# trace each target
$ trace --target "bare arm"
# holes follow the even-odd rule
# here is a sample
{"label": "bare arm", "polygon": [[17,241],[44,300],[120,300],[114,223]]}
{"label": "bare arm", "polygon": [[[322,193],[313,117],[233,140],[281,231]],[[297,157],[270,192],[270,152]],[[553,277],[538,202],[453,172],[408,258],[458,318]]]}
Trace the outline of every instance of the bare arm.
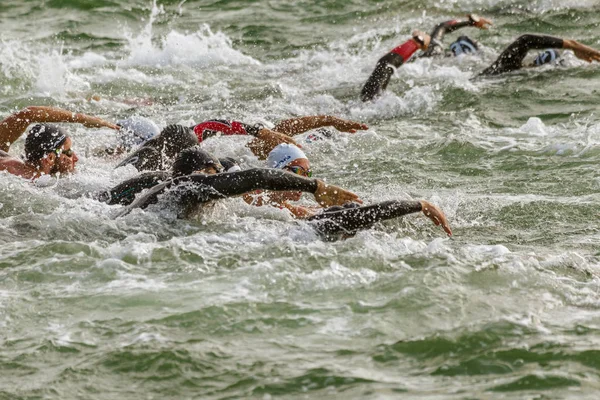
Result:
{"label": "bare arm", "polygon": [[30,124],[35,123],[62,122],[80,123],[87,127],[106,127],[117,130],[118,126],[99,118],[62,109],[53,107],[35,106],[31,106],[9,116],[0,123],[0,150],[8,151],[11,144],[19,138]]}
{"label": "bare arm", "polygon": [[568,49],[573,51],[576,57],[588,62],[596,61],[600,61],[600,51],[597,50],[582,44],[574,40],[564,39],[563,42],[563,48]]}
{"label": "bare arm", "polygon": [[258,132],[255,139],[248,142],[247,146],[258,158],[262,160],[266,159],[269,153],[278,145],[284,143],[292,144],[298,147],[303,147],[298,144],[290,137],[282,133],[265,128],[261,128]]}
{"label": "bare arm", "polygon": [[364,130],[369,129],[367,125],[357,122],[331,116],[323,115],[318,115],[316,116],[310,116],[288,119],[277,124],[273,130],[279,132],[292,136],[314,129],[326,126],[332,126],[342,132],[354,133],[358,130]]}

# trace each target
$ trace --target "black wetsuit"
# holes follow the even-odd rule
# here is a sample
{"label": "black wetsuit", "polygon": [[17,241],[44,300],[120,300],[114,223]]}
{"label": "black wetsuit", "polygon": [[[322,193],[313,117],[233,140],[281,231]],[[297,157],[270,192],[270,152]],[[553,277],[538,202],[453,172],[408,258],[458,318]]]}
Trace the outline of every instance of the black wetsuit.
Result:
{"label": "black wetsuit", "polygon": [[496,75],[507,72],[517,70],[523,67],[522,62],[529,50],[536,49],[559,48],[563,48],[563,39],[551,36],[527,34],[521,36],[508,46],[491,66],[485,69],[480,75]]}
{"label": "black wetsuit", "polygon": [[139,171],[147,171],[164,170],[169,168],[174,158],[183,150],[198,144],[198,139],[191,128],[180,125],[169,125],[163,129],[159,135],[147,141],[137,150],[117,165],[117,168],[127,165],[132,165]]}
{"label": "black wetsuit", "polygon": [[[163,194],[172,188],[175,195],[172,199],[176,204],[180,216],[185,216],[199,205],[210,201],[243,194],[254,190],[299,191],[314,193],[317,189],[317,181],[277,169],[256,169],[212,175],[197,174],[180,177],[163,183],[156,186],[118,214],[117,217],[124,216],[136,208],[145,208],[158,201],[158,196]],[[321,213],[306,219],[324,238],[331,240],[352,235],[361,229],[367,229],[377,222],[399,217],[408,214],[422,211],[422,204],[418,201],[388,201],[366,206],[360,206],[356,205],[349,207],[336,206],[325,209]]]}
{"label": "black wetsuit", "polygon": [[474,21],[470,20],[464,21],[451,20],[451,21],[442,22],[435,27],[430,35],[431,37],[431,41],[428,49],[421,53],[418,57],[429,57],[444,54],[443,43],[443,38],[447,33],[451,33],[461,28],[470,26],[474,26]]}
{"label": "black wetsuit", "polygon": [[[156,202],[159,195],[172,188],[176,189],[177,206],[183,210],[187,210],[194,206],[210,201],[239,195],[256,190],[289,191],[298,191],[314,193],[317,189],[317,180],[306,178],[278,169],[255,168],[241,171],[211,175],[194,174],[173,179],[156,186],[143,196],[137,199],[128,207],[116,216],[127,215],[134,208],[145,208]],[[187,214],[183,211],[182,215]]]}
{"label": "black wetsuit", "polygon": [[355,202],[353,207],[341,207],[337,206],[324,209],[322,213],[310,217],[306,220],[326,239],[331,240],[348,237],[353,235],[359,230],[364,229],[368,229],[377,222],[397,218],[409,214],[422,211],[422,205],[420,201],[404,201],[392,200],[365,206],[358,206]]}
{"label": "black wetsuit", "polygon": [[129,205],[135,200],[135,196],[144,190],[151,188],[171,178],[171,173],[167,171],[155,171],[143,173],[136,177],[127,180],[121,183],[109,190],[102,192],[95,196],[100,201],[105,202],[110,205],[118,204],[125,205]]}

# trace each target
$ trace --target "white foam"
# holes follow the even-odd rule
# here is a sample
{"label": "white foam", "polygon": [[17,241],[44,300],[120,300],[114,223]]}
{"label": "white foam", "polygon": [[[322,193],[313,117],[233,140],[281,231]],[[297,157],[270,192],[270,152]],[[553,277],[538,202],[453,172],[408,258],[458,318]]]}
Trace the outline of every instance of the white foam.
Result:
{"label": "white foam", "polygon": [[231,65],[244,64],[250,64],[259,65],[258,61],[233,49],[231,40],[222,32],[213,33],[207,24],[201,25],[197,31],[192,33],[183,33],[173,30],[160,40],[160,45],[155,45],[153,41],[153,31],[152,26],[157,16],[165,11],[157,6],[154,0],[150,20],[143,30],[136,36],[129,34],[125,35],[129,45],[129,56],[119,64],[126,66],[151,66],[184,65],[205,67],[223,64]]}

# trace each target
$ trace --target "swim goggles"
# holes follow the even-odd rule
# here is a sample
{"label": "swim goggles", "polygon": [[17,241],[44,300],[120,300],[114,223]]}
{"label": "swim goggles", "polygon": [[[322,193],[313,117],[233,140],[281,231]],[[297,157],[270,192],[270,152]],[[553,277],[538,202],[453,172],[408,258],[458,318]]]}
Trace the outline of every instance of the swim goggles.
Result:
{"label": "swim goggles", "polygon": [[309,178],[312,177],[312,170],[310,169],[306,170],[306,169],[300,166],[287,166],[283,168],[283,169],[287,170],[295,174]]}

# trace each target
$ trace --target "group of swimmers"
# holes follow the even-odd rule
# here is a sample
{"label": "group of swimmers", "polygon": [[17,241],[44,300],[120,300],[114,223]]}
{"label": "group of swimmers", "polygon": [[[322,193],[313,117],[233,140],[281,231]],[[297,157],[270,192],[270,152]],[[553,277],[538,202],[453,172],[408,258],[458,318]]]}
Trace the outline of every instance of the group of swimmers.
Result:
{"label": "group of swimmers", "polygon": [[[78,157],[73,148],[72,138],[57,123],[79,123],[91,128],[106,128],[118,130],[122,139],[121,145],[103,151],[114,155],[125,154],[118,166],[133,165],[141,174],[94,196],[99,201],[124,206],[117,216],[122,216],[137,208],[145,208],[167,195],[181,217],[188,216],[207,203],[228,197],[240,196],[249,204],[259,206],[268,205],[287,210],[296,218],[307,220],[323,236],[332,239],[351,236],[357,231],[371,226],[376,222],[422,211],[435,225],[440,225],[448,235],[452,233],[444,213],[436,206],[424,200],[382,202],[365,206],[356,194],[313,178],[309,160],[294,140],[294,136],[313,129],[331,126],[339,131],[352,133],[369,128],[364,124],[331,116],[310,116],[284,120],[271,129],[259,124],[251,125],[239,121],[209,120],[193,126],[169,125],[161,130],[149,119],[134,117],[112,123],[99,118],[52,107],[31,106],[11,115],[0,122],[0,170],[31,180],[47,175],[63,175],[75,172]],[[461,36],[444,51],[443,39],[446,34],[467,26],[487,29],[492,21],[471,14],[464,20],[446,21],[436,26],[430,35],[416,30],[410,39],[381,58],[362,89],[361,100],[368,101],[375,99],[387,86],[396,68],[413,58],[463,54],[477,51],[479,44],[466,36]],[[546,49],[535,59],[534,66],[557,60],[559,56],[554,49],[571,49],[577,57],[587,61],[600,61],[600,52],[572,40],[540,35],[523,35],[513,42],[483,74],[492,75],[519,69],[528,51],[532,49]],[[246,135],[252,137],[247,146],[260,159],[266,161],[266,168],[241,169],[240,163],[231,158],[218,158],[202,149],[199,145],[212,136]],[[9,147],[27,130],[23,159],[8,155]],[[312,193],[318,205],[310,207],[295,204],[303,192]]]}
{"label": "group of swimmers", "polygon": [[[445,51],[443,41],[445,35],[461,28],[472,27],[487,30],[493,21],[470,13],[465,20],[452,20],[443,22],[434,27],[430,35],[418,30],[414,31],[411,38],[401,45],[396,47],[379,59],[374,70],[364,85],[361,94],[362,101],[370,101],[382,93],[386,88],[395,69],[412,59],[422,57],[447,56],[456,56],[475,53],[479,50],[479,44],[465,35],[458,37]],[[524,67],[523,61],[530,50],[545,50],[536,56],[532,64],[526,66],[535,67],[550,63],[556,63],[560,61],[560,54],[556,49],[563,49],[572,50],[576,57],[589,62],[594,61],[600,61],[600,51],[584,45],[574,40],[544,35],[526,34],[521,36],[511,43],[489,67],[482,71],[479,75],[496,75],[517,70]]]}
{"label": "group of swimmers", "polygon": [[[110,189],[94,194],[96,199],[107,203],[128,206],[119,212],[118,216],[126,215],[132,208],[145,208],[158,201],[159,194],[170,192],[169,202],[175,205],[180,216],[185,217],[196,212],[199,206],[225,197],[242,196],[247,203],[258,206],[268,205],[288,210],[294,217],[307,220],[326,238],[333,239],[350,236],[376,222],[421,211],[450,235],[451,231],[445,216],[439,208],[425,200],[409,201],[391,201],[365,206],[356,194],[312,177],[311,163],[292,137],[309,130],[330,126],[342,132],[352,133],[369,128],[364,124],[331,116],[310,116],[284,120],[271,129],[236,121],[212,120],[189,127],[181,125],[169,125],[160,131],[152,121],[139,117],[112,123],[99,118],[52,107],[36,107],[32,106],[11,115],[0,122],[0,169],[27,179],[36,179],[44,175],[59,175],[74,173],[78,157],[73,148],[73,142],[64,129],[52,123],[65,122],[80,123],[87,127],[104,127],[120,131],[123,143],[109,152],[127,154],[117,167],[131,165],[142,173]],[[218,158],[203,150],[199,144],[213,136],[245,135],[254,137],[247,145],[257,157],[266,161],[267,167],[242,170],[238,161],[230,158]],[[23,160],[7,154],[10,146],[27,130]],[[302,192],[312,193],[317,203],[314,208],[291,203],[299,200]]]}

